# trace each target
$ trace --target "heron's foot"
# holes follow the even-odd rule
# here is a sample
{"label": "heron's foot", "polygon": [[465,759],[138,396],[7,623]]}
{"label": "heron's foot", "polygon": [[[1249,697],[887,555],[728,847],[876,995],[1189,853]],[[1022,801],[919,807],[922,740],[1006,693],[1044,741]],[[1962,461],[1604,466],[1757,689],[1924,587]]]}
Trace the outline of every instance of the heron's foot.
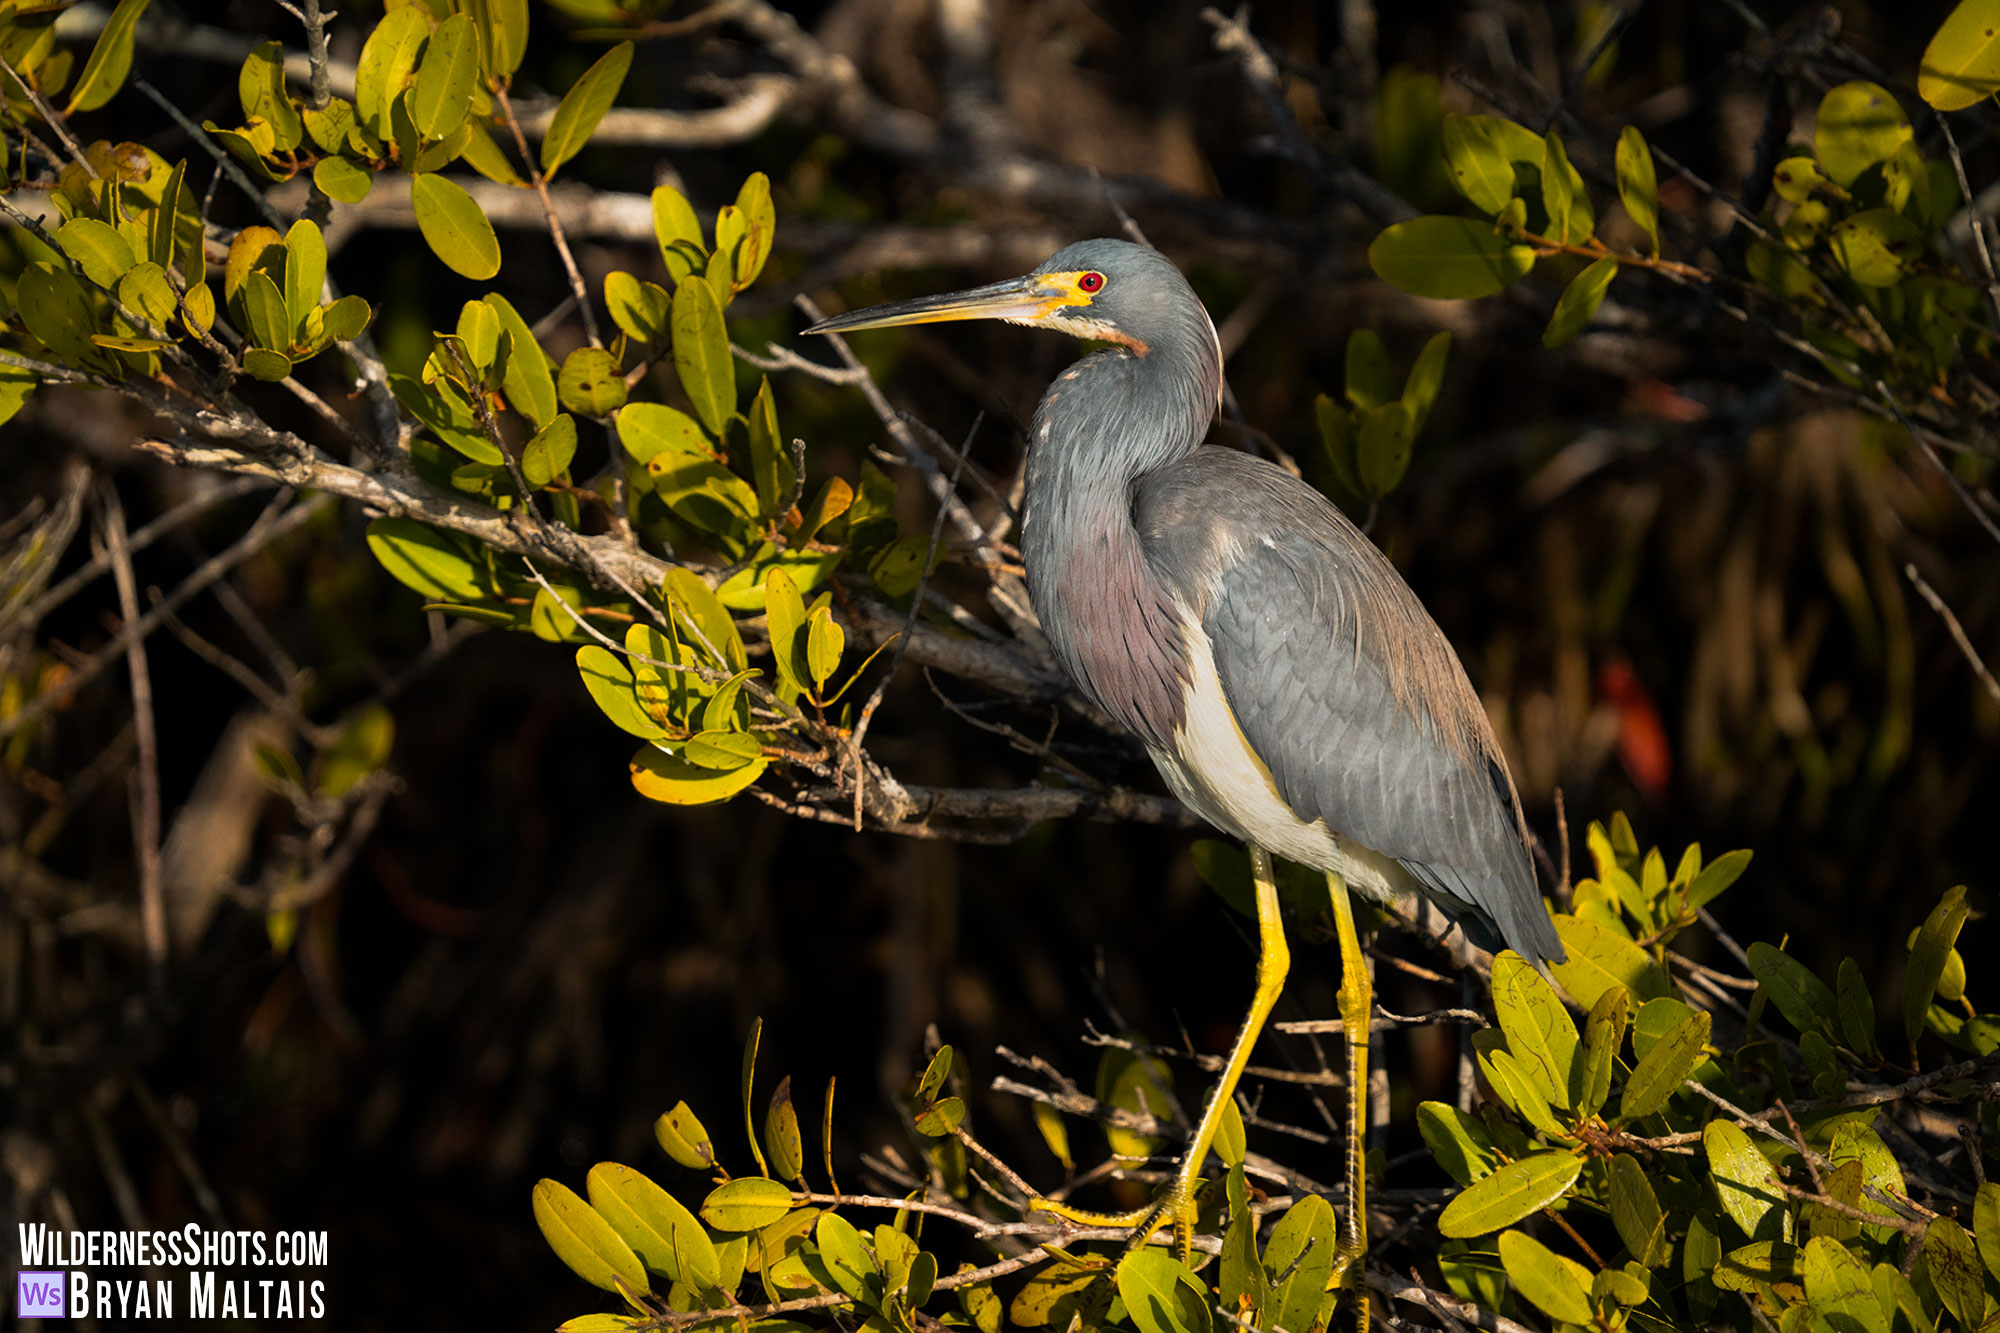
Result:
{"label": "heron's foot", "polygon": [[1194,1181],[1181,1170],[1165,1192],[1141,1209],[1117,1213],[1095,1212],[1039,1196],[1028,1201],[1028,1211],[1049,1213],[1082,1226],[1128,1230],[1129,1234],[1120,1256],[1148,1243],[1163,1228],[1171,1230],[1176,1255],[1185,1262],[1189,1254],[1197,1215]]}

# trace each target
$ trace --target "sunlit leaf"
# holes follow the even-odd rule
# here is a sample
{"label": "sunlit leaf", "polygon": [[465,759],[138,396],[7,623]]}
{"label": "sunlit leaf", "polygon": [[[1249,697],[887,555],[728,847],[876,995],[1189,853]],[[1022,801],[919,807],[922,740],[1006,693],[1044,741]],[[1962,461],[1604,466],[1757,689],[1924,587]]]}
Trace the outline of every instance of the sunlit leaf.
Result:
{"label": "sunlit leaf", "polygon": [[120,0],[104,26],[75,84],[63,114],[68,115],[95,110],[104,105],[123,85],[131,69],[136,26],[151,0]]}
{"label": "sunlit leaf", "polygon": [[563,1262],[588,1283],[608,1291],[618,1292],[621,1283],[635,1294],[647,1294],[651,1289],[642,1263],[611,1225],[579,1196],[558,1182],[546,1178],[537,1183],[532,1195],[534,1216],[549,1246]]}
{"label": "sunlit leaf", "polygon": [[484,281],[499,272],[501,258],[498,240],[491,223],[469,193],[452,181],[427,172],[412,178],[411,196],[419,231],[438,258],[454,271],[467,278]]}
{"label": "sunlit leaf", "polygon": [[1891,93],[1876,83],[1852,80],[1827,91],[1818,108],[1814,142],[1821,167],[1834,183],[1844,188],[1852,186],[1866,169],[1886,161],[1914,135],[1909,120]]}
{"label": "sunlit leaf", "polygon": [[1554,1252],[1523,1232],[1508,1230],[1498,1238],[1500,1258],[1516,1292],[1552,1318],[1566,1323],[1584,1325],[1592,1322],[1589,1272],[1580,1264]]}
{"label": "sunlit leaf", "polygon": [[1512,1225],[1561,1197],[1576,1180],[1582,1169],[1582,1159],[1567,1152],[1552,1151],[1535,1154],[1504,1164],[1463,1191],[1448,1204],[1438,1218],[1438,1229],[1443,1236],[1462,1238],[1487,1234]]}
{"label": "sunlit leaf", "polygon": [[1534,252],[1528,246],[1506,241],[1489,224],[1455,216],[1424,216],[1394,225],[1381,232],[1369,246],[1369,261],[1376,274],[1413,295],[1436,298],[1467,299],[1493,295],[1528,273],[1534,265]]}
{"label": "sunlit leaf", "polygon": [[616,99],[631,65],[635,49],[633,42],[625,41],[613,46],[580,77],[561,101],[544,136],[540,151],[540,163],[545,174],[551,176],[567,161],[582,149]]}

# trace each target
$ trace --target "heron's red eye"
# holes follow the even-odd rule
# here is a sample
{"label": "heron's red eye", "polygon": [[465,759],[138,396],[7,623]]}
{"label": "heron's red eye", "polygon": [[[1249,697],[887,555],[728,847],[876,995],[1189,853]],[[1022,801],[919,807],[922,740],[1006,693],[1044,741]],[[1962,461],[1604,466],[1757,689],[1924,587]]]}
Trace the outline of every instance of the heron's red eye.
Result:
{"label": "heron's red eye", "polygon": [[1093,294],[1099,291],[1104,287],[1105,279],[1102,274],[1094,271],[1084,273],[1078,280],[1078,286],[1084,293]]}

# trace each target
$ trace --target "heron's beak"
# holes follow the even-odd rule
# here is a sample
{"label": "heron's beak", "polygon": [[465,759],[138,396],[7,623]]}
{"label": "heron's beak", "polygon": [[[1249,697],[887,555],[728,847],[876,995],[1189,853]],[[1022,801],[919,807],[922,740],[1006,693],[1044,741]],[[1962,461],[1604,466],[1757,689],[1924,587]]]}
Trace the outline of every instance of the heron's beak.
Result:
{"label": "heron's beak", "polygon": [[838,333],[924,323],[988,319],[997,319],[1020,323],[1040,323],[1065,304],[1071,304],[1063,291],[1052,289],[1041,275],[1030,275],[962,291],[882,304],[829,319],[803,330],[809,334]]}

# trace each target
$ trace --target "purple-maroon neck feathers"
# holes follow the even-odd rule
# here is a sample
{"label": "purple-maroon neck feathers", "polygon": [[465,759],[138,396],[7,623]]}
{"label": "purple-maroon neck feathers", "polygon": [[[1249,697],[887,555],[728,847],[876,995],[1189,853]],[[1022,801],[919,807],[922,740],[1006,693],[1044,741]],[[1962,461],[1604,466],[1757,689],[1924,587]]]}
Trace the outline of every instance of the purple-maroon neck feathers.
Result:
{"label": "purple-maroon neck feathers", "polygon": [[1147,346],[1144,356],[1119,346],[1090,356],[1060,375],[1038,407],[1030,441],[1023,550],[1030,595],[1055,652],[1086,695],[1149,745],[1165,748],[1181,721],[1185,684],[1183,639],[1175,593],[1147,560],[1133,521],[1134,485],[1146,474],[1182,458],[1201,444],[1216,409],[1221,383],[1220,351],[1206,311],[1168,260],[1142,250],[1145,270],[1115,272],[1121,327]]}

